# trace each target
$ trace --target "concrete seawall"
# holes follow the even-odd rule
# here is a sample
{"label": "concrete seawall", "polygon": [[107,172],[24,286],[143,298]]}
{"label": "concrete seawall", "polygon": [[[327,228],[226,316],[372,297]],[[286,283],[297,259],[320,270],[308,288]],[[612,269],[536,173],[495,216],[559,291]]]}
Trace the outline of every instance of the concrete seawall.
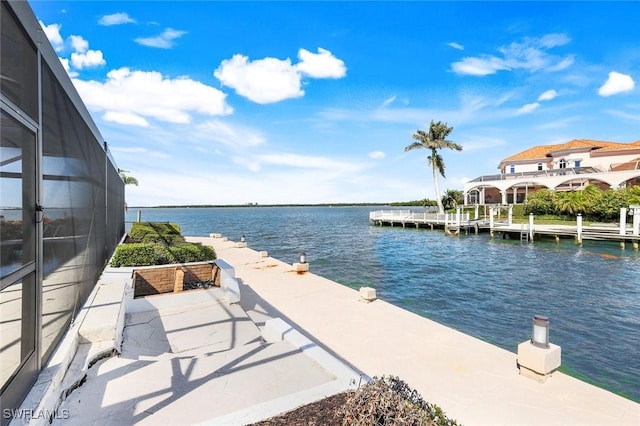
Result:
{"label": "concrete seawall", "polygon": [[396,375],[418,390],[427,401],[437,404],[451,417],[468,425],[640,425],[640,404],[556,371],[543,385],[519,374],[516,365],[517,355],[379,300],[369,303],[362,302],[357,291],[310,273],[297,274],[291,265],[270,257],[264,257],[257,251],[220,238],[188,237],[189,241],[202,243],[214,247],[218,256],[235,268],[236,277],[241,281],[242,306],[256,323],[262,318],[281,317],[326,348],[369,376]]}

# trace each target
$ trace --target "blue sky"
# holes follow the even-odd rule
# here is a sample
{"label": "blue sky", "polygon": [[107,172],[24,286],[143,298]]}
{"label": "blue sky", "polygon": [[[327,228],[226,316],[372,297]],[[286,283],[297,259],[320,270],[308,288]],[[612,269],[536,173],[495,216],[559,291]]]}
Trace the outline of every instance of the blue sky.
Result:
{"label": "blue sky", "polygon": [[427,129],[430,121],[444,121],[454,128],[449,139],[464,146],[463,152],[443,151],[447,178],[440,181],[440,189],[462,189],[464,182],[484,174],[495,174],[500,160],[532,146],[584,139],[629,142],[640,140],[640,2],[358,2],[76,1],[34,1],[30,3],[120,166],[139,180],[139,186],[126,186],[129,206],[199,204],[385,202],[435,198],[431,172],[426,163],[427,151],[403,152],[417,129]]}

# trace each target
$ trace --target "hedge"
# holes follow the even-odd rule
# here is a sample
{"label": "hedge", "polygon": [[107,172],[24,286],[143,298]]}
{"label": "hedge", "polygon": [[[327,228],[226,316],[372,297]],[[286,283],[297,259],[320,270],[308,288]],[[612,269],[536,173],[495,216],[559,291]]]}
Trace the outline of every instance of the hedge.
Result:
{"label": "hedge", "polygon": [[164,264],[206,261],[217,259],[214,248],[197,243],[187,243],[180,233],[180,227],[173,223],[135,222],[128,235],[127,242],[117,247],[111,262],[111,266],[116,267],[160,265]]}

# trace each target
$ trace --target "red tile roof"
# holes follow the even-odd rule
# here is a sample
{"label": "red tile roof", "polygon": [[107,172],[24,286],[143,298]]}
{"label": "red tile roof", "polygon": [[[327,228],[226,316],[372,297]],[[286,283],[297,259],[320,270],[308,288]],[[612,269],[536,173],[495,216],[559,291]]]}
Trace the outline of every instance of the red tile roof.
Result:
{"label": "red tile roof", "polygon": [[559,144],[536,146],[506,158],[500,164],[516,161],[531,160],[542,160],[552,156],[553,152],[564,150],[582,148],[590,148],[590,150],[609,151],[632,149],[640,148],[640,140],[630,143],[621,143],[590,140],[573,140],[563,144]]}
{"label": "red tile roof", "polygon": [[617,165],[616,166],[611,168],[611,171],[621,171],[632,170],[636,170],[640,168],[640,157],[638,157],[628,162]]}

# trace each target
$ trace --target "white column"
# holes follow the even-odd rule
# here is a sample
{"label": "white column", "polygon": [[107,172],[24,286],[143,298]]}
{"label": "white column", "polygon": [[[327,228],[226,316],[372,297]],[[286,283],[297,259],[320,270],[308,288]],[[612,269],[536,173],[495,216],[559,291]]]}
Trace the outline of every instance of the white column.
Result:
{"label": "white column", "polygon": [[636,207],[635,209],[634,207],[633,220],[633,229],[632,233],[636,236],[640,235],[640,208]]}
{"label": "white column", "polygon": [[467,192],[463,192],[463,204],[464,206],[468,205],[468,201],[467,198],[468,194]]}
{"label": "white column", "polygon": [[508,214],[508,224],[509,226],[512,225],[513,221],[513,205],[509,205]]}
{"label": "white column", "polygon": [[621,235],[625,235],[626,233],[626,226],[627,208],[621,208],[620,211],[620,221],[619,234]]}
{"label": "white column", "polygon": [[474,219],[477,220],[479,217],[479,206],[477,203],[475,206],[475,215]]}
{"label": "white column", "polygon": [[517,204],[517,196],[518,192],[517,191],[517,187],[514,186],[513,189],[513,204]]}
{"label": "white column", "polygon": [[456,226],[458,226],[459,228],[461,221],[461,211],[460,207],[457,207],[456,210]]}
{"label": "white column", "polygon": [[507,191],[505,190],[501,191],[499,192],[501,192],[502,200],[501,204],[504,205],[508,204],[507,203]]}

